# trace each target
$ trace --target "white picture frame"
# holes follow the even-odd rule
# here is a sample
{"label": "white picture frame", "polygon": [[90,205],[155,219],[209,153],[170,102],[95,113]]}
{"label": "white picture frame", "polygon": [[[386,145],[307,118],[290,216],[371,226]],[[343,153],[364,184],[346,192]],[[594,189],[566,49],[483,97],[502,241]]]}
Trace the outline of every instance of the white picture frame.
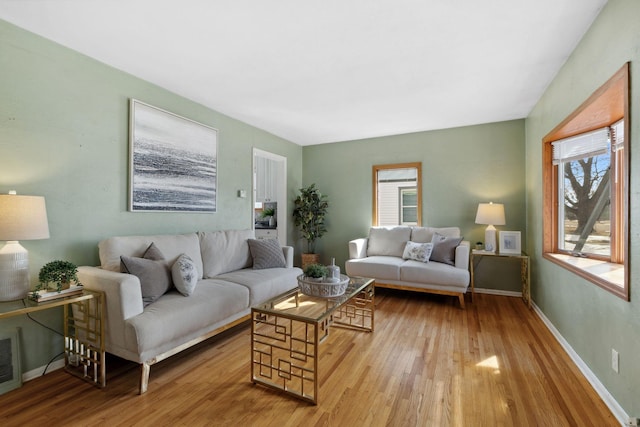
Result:
{"label": "white picture frame", "polygon": [[521,255],[521,231],[499,231],[499,254],[510,254]]}
{"label": "white picture frame", "polygon": [[133,212],[201,212],[212,213],[217,211],[217,129],[205,125],[150,105],[135,99],[130,99],[129,188],[129,210]]}

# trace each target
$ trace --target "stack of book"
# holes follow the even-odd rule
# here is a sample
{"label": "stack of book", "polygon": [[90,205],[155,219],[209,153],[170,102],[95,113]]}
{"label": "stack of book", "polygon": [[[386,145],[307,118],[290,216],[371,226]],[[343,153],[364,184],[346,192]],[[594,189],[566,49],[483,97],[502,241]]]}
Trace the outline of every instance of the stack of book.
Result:
{"label": "stack of book", "polygon": [[77,295],[83,292],[83,285],[71,285],[68,289],[64,289],[60,291],[54,290],[40,290],[32,292],[29,296],[33,300],[39,302],[49,301],[55,299]]}

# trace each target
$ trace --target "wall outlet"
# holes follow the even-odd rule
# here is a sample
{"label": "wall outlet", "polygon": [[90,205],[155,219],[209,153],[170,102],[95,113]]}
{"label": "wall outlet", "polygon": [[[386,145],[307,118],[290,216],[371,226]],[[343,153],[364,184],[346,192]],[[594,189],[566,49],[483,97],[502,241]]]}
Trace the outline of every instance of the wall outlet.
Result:
{"label": "wall outlet", "polygon": [[625,425],[631,427],[635,427],[640,426],[640,418],[632,417],[631,416]]}
{"label": "wall outlet", "polygon": [[611,353],[611,365],[613,370],[617,373],[619,373],[619,354],[616,350],[612,348]]}

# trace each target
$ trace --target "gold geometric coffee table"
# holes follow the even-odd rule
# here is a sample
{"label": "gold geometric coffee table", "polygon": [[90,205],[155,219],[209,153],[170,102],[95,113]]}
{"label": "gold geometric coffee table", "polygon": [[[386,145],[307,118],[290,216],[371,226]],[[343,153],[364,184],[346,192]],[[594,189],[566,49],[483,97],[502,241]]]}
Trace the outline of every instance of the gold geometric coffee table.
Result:
{"label": "gold geometric coffee table", "polygon": [[284,392],[311,403],[318,404],[318,365],[319,345],[329,334],[330,326],[338,326],[373,332],[374,328],[374,279],[352,277],[344,295],[334,298],[311,297],[301,293],[297,288],[252,308],[251,355],[251,376],[253,384],[261,384]]}

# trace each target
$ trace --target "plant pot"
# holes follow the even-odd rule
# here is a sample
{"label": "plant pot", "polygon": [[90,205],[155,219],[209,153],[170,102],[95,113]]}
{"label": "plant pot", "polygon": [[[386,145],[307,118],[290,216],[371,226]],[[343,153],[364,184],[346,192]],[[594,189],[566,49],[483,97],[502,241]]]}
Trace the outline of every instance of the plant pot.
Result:
{"label": "plant pot", "polygon": [[320,259],[319,254],[311,253],[303,253],[302,255],[301,253],[302,261],[302,268],[304,270],[308,264],[318,264]]}
{"label": "plant pot", "polygon": [[[55,283],[50,282],[48,287],[50,290],[57,291],[58,289],[57,284]],[[62,282],[61,290],[65,290],[70,288],[71,283],[69,282]]]}

